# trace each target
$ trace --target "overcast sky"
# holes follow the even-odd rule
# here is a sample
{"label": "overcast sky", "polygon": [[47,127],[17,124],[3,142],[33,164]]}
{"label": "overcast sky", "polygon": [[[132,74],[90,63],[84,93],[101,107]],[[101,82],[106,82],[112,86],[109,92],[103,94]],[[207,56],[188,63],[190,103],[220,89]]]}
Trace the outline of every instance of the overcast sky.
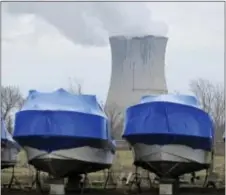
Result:
{"label": "overcast sky", "polygon": [[[108,42],[108,36],[115,34],[121,34],[131,32],[135,33],[138,29],[144,31],[139,33],[165,34],[169,39],[167,46],[166,57],[166,78],[169,91],[189,92],[189,83],[192,79],[203,78],[208,79],[214,82],[224,82],[224,3],[209,3],[205,2],[199,3],[179,3],[173,2],[163,3],[125,3],[81,5],[78,8],[78,3],[56,3],[52,2],[50,6],[44,3],[35,6],[39,10],[34,10],[34,6],[28,5],[28,3],[11,4],[11,5],[4,3],[2,15],[2,85],[15,85],[19,86],[25,96],[29,89],[36,89],[42,91],[49,91],[62,87],[68,87],[69,78],[76,78],[83,86],[83,92],[97,95],[105,101],[109,86],[111,71],[111,57],[110,48]],[[61,27],[67,30],[61,31],[53,25],[55,20],[61,22]],[[44,13],[49,17],[49,21],[40,15]]]}

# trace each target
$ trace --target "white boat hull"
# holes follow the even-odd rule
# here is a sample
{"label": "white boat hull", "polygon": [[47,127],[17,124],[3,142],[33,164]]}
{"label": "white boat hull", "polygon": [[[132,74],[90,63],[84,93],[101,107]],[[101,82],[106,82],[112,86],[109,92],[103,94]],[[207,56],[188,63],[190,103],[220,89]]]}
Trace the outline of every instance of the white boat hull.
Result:
{"label": "white boat hull", "polygon": [[25,147],[29,163],[36,167],[38,169],[49,173],[55,176],[62,177],[69,176],[75,174],[79,174],[98,171],[102,169],[110,168],[113,162],[114,154],[112,151],[104,149],[100,149],[86,146],[88,147],[82,147],[62,150],[58,150],[53,152],[47,153],[46,151],[42,151],[34,148],[29,147]]}
{"label": "white boat hull", "polygon": [[190,147],[182,145],[167,145],[163,146],[157,145],[149,145],[138,143],[133,146],[134,163],[139,166],[150,171],[155,173],[160,176],[175,177],[183,174],[201,170],[206,168],[210,165],[211,161],[211,152],[198,149],[194,149]]}

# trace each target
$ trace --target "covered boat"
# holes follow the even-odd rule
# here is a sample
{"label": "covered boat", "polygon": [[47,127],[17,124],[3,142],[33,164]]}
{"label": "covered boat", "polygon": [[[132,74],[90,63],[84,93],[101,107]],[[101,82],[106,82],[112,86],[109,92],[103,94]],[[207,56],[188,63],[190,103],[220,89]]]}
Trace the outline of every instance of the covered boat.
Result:
{"label": "covered boat", "polygon": [[142,98],[139,104],[129,107],[126,112],[125,121],[125,126],[123,136],[132,147],[134,154],[134,164],[150,171],[163,178],[176,178],[181,175],[187,173],[198,171],[209,167],[211,162],[211,152],[213,132],[213,124],[209,115],[201,109],[196,97],[185,95],[169,95],[150,96],[146,96]]}
{"label": "covered boat", "polygon": [[17,154],[19,153],[20,149],[20,147],[15,141],[12,137],[12,135],[8,132],[6,128],[5,123],[1,117],[1,169],[7,168],[15,166],[15,165],[17,161]]}
{"label": "covered boat", "polygon": [[19,144],[25,148],[28,157],[29,163],[38,169],[47,172],[56,177],[65,177],[77,174],[88,173],[111,167],[115,151],[115,147],[111,139],[110,130],[108,127],[108,120],[103,110],[97,101],[96,96],[90,95],[75,95],[68,92],[63,89],[60,89],[50,93],[43,93],[33,90],[30,91],[27,99],[21,111],[16,114],[16,118],[14,134],[14,139],[18,141]]}

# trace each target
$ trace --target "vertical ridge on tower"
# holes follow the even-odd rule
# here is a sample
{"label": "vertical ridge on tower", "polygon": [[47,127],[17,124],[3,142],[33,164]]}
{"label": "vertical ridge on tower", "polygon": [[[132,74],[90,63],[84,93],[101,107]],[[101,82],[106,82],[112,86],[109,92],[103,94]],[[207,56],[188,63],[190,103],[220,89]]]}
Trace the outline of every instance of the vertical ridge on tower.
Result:
{"label": "vertical ridge on tower", "polygon": [[127,107],[139,102],[140,98],[145,95],[154,95],[160,94],[167,93],[167,88],[165,76],[165,51],[168,38],[164,37],[148,35],[149,36],[136,37],[116,36],[110,37],[110,42],[112,58],[112,67],[111,80],[107,99],[106,106],[109,106],[113,104],[117,106],[120,112],[123,112]]}

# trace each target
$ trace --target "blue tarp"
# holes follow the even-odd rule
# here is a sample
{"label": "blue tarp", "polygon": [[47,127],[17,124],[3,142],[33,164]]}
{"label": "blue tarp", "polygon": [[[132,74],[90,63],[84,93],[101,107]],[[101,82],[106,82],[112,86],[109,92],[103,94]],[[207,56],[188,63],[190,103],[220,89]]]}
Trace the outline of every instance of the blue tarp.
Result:
{"label": "blue tarp", "polygon": [[20,147],[12,137],[12,135],[8,132],[6,128],[5,123],[1,117],[1,140],[2,144],[7,145],[5,146],[13,147],[18,149],[19,152],[20,148]]}
{"label": "blue tarp", "polygon": [[198,102],[195,97],[191,96],[181,95],[160,95],[158,96],[146,96],[142,98],[140,103],[134,106],[129,107],[126,112],[125,121],[125,126],[124,130],[123,137],[133,144],[137,142],[148,144],[158,144],[162,145],[169,144],[184,144],[189,146],[195,148],[210,150],[212,145],[213,129],[213,124],[211,119],[207,113],[201,110]]}
{"label": "blue tarp", "polygon": [[155,96],[157,95],[147,96],[143,96],[141,99],[140,104],[144,103],[157,102],[168,102],[181,104],[195,107],[200,108],[200,105],[198,101],[194,96],[188,95],[180,95],[166,94],[168,95],[163,94],[165,95]]}
{"label": "blue tarp", "polygon": [[24,146],[29,146],[49,151],[59,149],[75,147],[84,144],[85,140],[91,142],[92,139],[97,144],[98,140],[107,141],[111,140],[110,130],[108,127],[108,120],[105,114],[94,95],[75,95],[68,92],[63,89],[59,89],[51,93],[43,93],[33,90],[30,91],[26,101],[21,111],[16,114],[16,118],[14,134],[14,139]]}

